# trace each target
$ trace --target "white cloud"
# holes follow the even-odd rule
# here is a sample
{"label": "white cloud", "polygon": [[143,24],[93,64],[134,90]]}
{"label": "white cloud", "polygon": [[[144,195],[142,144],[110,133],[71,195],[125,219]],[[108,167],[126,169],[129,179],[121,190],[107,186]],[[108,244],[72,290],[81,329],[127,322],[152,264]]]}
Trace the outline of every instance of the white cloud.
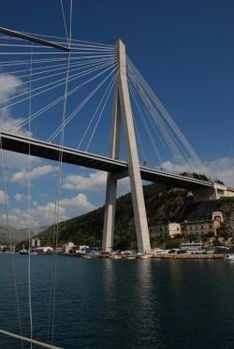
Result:
{"label": "white cloud", "polygon": [[105,189],[106,183],[107,174],[105,172],[97,171],[99,172],[91,173],[90,172],[89,177],[87,177],[79,175],[70,175],[65,178],[65,182],[62,187],[71,190],[86,190],[101,191]]}
{"label": "white cloud", "polygon": [[207,163],[207,167],[209,167],[212,178],[216,178],[222,181],[228,186],[234,188],[234,158],[226,157],[224,158],[220,158]]}
{"label": "white cloud", "polygon": [[7,100],[10,96],[14,95],[19,88],[22,84],[22,82],[20,79],[13,75],[9,74],[0,74],[0,101],[2,101]]}
{"label": "white cloud", "polygon": [[118,181],[117,194],[117,196],[121,196],[129,192],[130,190],[130,184],[129,177],[126,177]]}
{"label": "white cloud", "polygon": [[[63,188],[70,190],[88,191],[91,192],[91,191],[96,192],[102,192],[106,190],[107,177],[107,173],[100,171],[98,171],[94,173],[90,173],[89,176],[74,175],[70,175],[65,178],[65,183],[63,184]],[[118,187],[117,196],[123,195],[127,193],[130,189],[129,178],[127,177],[118,181]]]}
{"label": "white cloud", "polygon": [[8,196],[4,191],[0,190],[0,204],[4,204],[3,205],[7,203],[8,203]]}
{"label": "white cloud", "polygon": [[207,174],[209,171],[208,165],[207,167],[201,163],[201,167],[200,168],[197,164],[195,165],[194,165],[190,163],[182,165],[173,163],[169,161],[165,161],[167,162],[162,163],[160,167],[157,168],[164,170],[163,171],[174,173],[177,174],[184,172],[195,172],[201,174]]}
{"label": "white cloud", "polygon": [[16,201],[20,201],[26,196],[23,194],[16,193],[15,195],[15,199]]}
{"label": "white cloud", "polygon": [[24,120],[22,117],[14,118],[11,115],[11,111],[9,98],[15,94],[19,92],[23,91],[22,85],[22,81],[14,75],[6,74],[0,74],[0,129],[6,131],[16,130],[17,128],[17,133],[22,135],[29,136],[30,134],[26,129],[18,130],[16,125],[20,125]]}
{"label": "white cloud", "polygon": [[12,182],[22,183],[25,182],[30,176],[30,179],[33,179],[48,175],[48,174],[56,172],[58,172],[59,168],[59,167],[48,165],[43,165],[45,166],[40,166],[33,169],[29,172],[21,171],[14,174],[13,175],[11,179]]}
{"label": "white cloud", "polygon": [[[9,224],[19,229],[29,227],[34,228],[44,226],[49,226],[55,224],[55,217],[57,216],[59,222],[63,221],[75,216],[89,212],[97,208],[96,206],[91,204],[88,200],[86,196],[82,194],[79,194],[74,197],[60,200],[58,207],[55,202],[49,202],[44,205],[39,205],[35,202],[33,202],[33,206],[29,209],[24,209],[16,208],[8,211],[8,216]],[[4,222],[6,219],[5,214],[0,215],[0,221]],[[0,190],[0,201],[2,198],[2,193]],[[17,195],[20,197],[20,194]]]}
{"label": "white cloud", "polygon": [[64,208],[75,208],[77,211],[78,209],[80,213],[84,213],[88,212],[97,208],[96,206],[91,204],[88,200],[86,196],[82,194],[78,194],[78,195],[72,198],[68,199],[64,199],[60,200],[60,206]]}
{"label": "white cloud", "polygon": [[[10,226],[16,227],[17,229],[26,228],[29,226],[32,228],[49,225],[53,224],[55,220],[55,203],[48,203],[45,205],[37,206],[32,208],[23,210],[24,209],[16,208],[8,211],[8,218]],[[65,210],[60,206],[58,214],[59,220],[65,220],[69,218],[65,213]],[[0,221],[4,222],[6,218],[2,213]]]}
{"label": "white cloud", "polygon": [[[226,185],[234,188],[234,158],[226,157],[225,158],[221,158],[210,161],[205,163],[206,173],[210,178],[214,179],[218,179],[224,182]],[[162,169],[169,172],[176,173],[181,173],[185,171],[190,172],[191,172],[191,169],[187,166],[186,165],[182,166],[177,164],[174,164],[168,161],[162,164]],[[198,166],[194,172],[201,174],[204,174],[204,168],[198,168]]]}

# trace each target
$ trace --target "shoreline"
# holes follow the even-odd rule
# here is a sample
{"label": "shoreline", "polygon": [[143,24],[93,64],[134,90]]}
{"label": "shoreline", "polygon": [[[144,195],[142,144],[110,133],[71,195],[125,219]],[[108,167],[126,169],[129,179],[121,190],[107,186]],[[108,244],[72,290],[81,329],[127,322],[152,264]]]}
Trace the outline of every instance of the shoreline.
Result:
{"label": "shoreline", "polygon": [[190,253],[176,254],[178,253],[170,254],[159,254],[161,253],[154,255],[150,258],[155,259],[198,259],[202,260],[206,259],[217,259],[222,260],[227,258],[227,255],[225,254],[194,254]]}
{"label": "shoreline", "polygon": [[110,255],[112,254],[94,255],[86,254],[82,255],[72,254],[58,254],[59,256],[72,257],[88,259],[104,259],[121,260],[128,259],[132,260],[145,259],[151,260],[152,259],[156,259],[173,260],[178,259],[189,260],[187,259],[194,260],[223,260],[227,259],[228,254],[207,254],[179,253],[158,253],[156,254],[136,255],[126,254]]}

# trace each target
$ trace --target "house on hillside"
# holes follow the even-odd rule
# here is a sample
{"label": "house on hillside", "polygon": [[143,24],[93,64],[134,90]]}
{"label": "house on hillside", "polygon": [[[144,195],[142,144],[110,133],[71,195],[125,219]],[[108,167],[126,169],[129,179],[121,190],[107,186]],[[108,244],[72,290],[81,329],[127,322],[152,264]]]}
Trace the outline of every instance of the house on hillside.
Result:
{"label": "house on hillside", "polygon": [[184,236],[185,238],[189,238],[189,236],[197,236],[198,240],[205,236],[210,237],[217,236],[217,231],[221,225],[224,221],[222,212],[218,211],[214,211],[210,213],[206,212],[206,215],[199,215],[193,214],[193,219],[189,219],[189,217],[183,221],[179,222],[175,222],[169,223],[165,225],[157,225],[149,227],[150,238],[152,242],[158,239],[165,239],[169,237],[173,238],[177,236]]}

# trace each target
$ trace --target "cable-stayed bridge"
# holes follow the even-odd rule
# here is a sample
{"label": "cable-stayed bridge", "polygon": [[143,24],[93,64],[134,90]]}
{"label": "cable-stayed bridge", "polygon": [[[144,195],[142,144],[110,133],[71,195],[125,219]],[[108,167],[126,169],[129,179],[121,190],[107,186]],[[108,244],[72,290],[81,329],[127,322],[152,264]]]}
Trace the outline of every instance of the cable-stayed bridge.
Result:
{"label": "cable-stayed bridge", "polygon": [[[3,149],[23,154],[28,154],[30,149],[30,155],[51,160],[58,161],[62,153],[63,162],[71,164],[108,172],[113,174],[118,178],[123,178],[129,176],[128,167],[128,162],[103,156],[67,147],[61,148],[59,144],[54,144],[23,136],[2,131],[0,134],[1,136],[2,149]],[[213,183],[210,181],[193,178],[182,175],[146,167],[144,166],[140,166],[141,178],[146,181],[161,183],[168,186],[181,188],[191,190],[199,190],[213,187]]]}
{"label": "cable-stayed bridge", "polygon": [[126,54],[124,44],[119,39],[114,46],[73,40],[67,41],[60,38],[41,38],[0,28],[2,43],[0,47],[0,77],[1,149],[26,154],[65,163],[87,167],[108,172],[104,221],[103,250],[108,251],[112,249],[113,242],[116,194],[118,179],[128,176],[130,180],[138,247],[142,253],[150,252],[150,242],[142,186],[142,180],[152,181],[199,192],[203,198],[217,197],[217,189],[212,181],[206,177],[201,179],[177,174],[165,168],[165,164],[170,163],[175,167],[183,169],[187,172],[205,171],[205,167],[194,150],[157,97]]}

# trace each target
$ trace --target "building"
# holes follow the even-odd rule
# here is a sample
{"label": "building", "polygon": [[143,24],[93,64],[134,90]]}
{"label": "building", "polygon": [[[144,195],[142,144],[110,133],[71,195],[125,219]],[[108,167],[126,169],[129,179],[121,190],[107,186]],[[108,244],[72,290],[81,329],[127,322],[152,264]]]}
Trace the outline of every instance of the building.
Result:
{"label": "building", "polygon": [[[213,213],[212,211],[212,216],[210,220],[206,219],[193,221],[187,222],[189,221],[185,221],[182,223],[180,223],[181,227],[181,232],[185,237],[189,237],[189,235],[196,235],[201,238],[201,237],[206,236],[212,237],[213,236],[217,236],[217,231],[223,221],[223,217],[222,212],[218,211],[214,211]],[[169,235],[173,237],[176,235]]]}
{"label": "building", "polygon": [[158,225],[150,227],[149,228],[150,235],[151,241],[155,241],[159,239],[164,239],[167,237],[175,238],[173,237],[179,236],[188,237],[192,235],[196,235],[200,239],[205,236],[211,237],[213,236],[217,236],[217,230],[220,226],[223,221],[223,216],[222,212],[218,211],[213,211],[210,219],[206,219],[190,221],[185,220],[184,222],[176,223],[178,222],[170,223],[166,225]]}

